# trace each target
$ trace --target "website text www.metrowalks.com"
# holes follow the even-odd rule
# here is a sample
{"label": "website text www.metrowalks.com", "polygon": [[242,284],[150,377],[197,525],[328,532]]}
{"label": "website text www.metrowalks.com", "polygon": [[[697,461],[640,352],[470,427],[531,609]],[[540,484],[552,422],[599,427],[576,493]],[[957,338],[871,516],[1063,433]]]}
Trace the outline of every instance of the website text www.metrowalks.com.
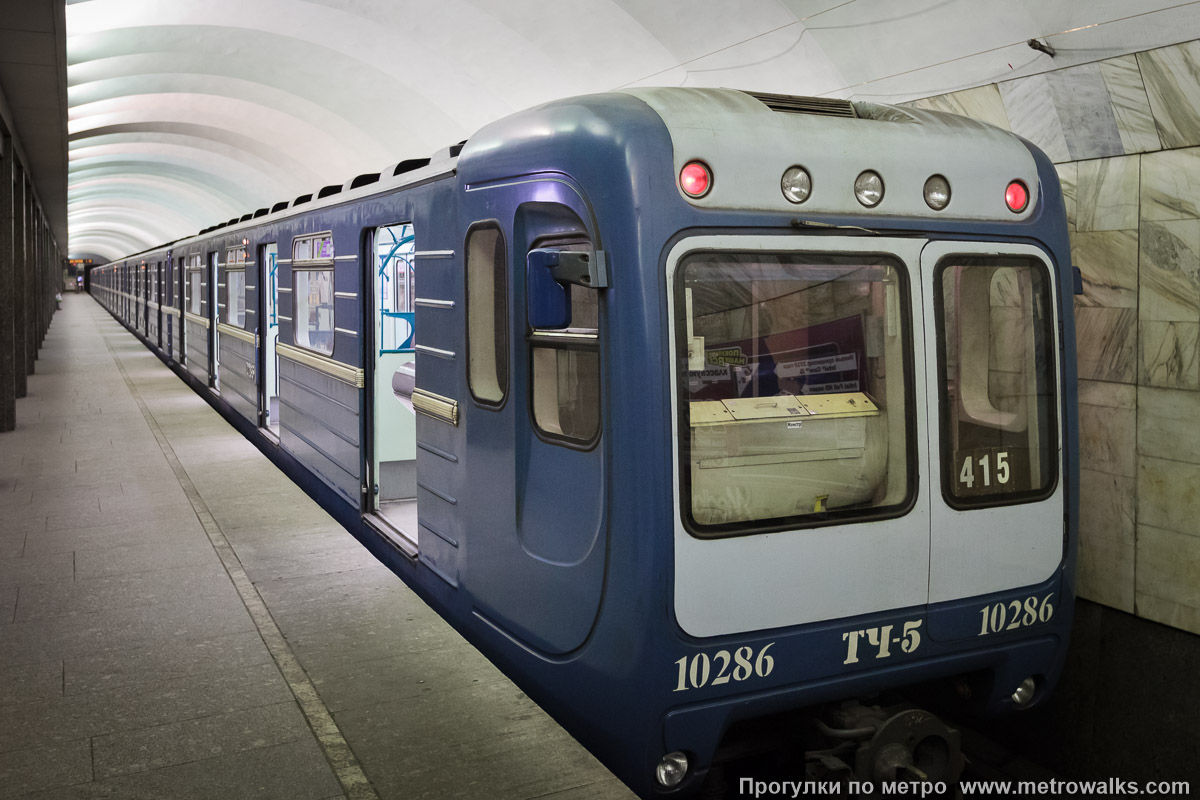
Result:
{"label": "website text www.metrowalks.com", "polygon": [[985,781],[962,781],[953,786],[943,782],[889,782],[853,781],[845,782],[823,781],[769,781],[741,778],[738,785],[738,796],[751,798],[850,797],[902,797],[932,798],[959,797],[965,798],[1023,797],[1190,797],[1190,783],[1186,781],[1155,781],[1143,782],[1111,778],[1105,780]]}

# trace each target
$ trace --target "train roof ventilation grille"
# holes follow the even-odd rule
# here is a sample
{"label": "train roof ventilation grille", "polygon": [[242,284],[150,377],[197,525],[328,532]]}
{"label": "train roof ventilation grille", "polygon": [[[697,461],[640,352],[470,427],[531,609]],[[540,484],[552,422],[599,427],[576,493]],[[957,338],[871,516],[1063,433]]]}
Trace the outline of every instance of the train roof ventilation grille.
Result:
{"label": "train roof ventilation grille", "polygon": [[853,118],[858,117],[853,104],[847,100],[835,98],[824,98],[750,92],[745,92],[776,112],[806,114]]}

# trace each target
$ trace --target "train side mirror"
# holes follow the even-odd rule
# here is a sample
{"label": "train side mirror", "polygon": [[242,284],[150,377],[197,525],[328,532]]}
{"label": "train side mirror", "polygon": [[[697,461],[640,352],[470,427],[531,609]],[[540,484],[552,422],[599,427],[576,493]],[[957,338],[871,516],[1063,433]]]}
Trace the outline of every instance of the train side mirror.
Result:
{"label": "train side mirror", "polygon": [[561,329],[569,327],[571,322],[571,305],[569,283],[593,289],[606,288],[608,284],[605,255],[603,251],[585,251],[542,249],[534,249],[529,252],[527,259],[527,304],[529,325],[536,329]]}

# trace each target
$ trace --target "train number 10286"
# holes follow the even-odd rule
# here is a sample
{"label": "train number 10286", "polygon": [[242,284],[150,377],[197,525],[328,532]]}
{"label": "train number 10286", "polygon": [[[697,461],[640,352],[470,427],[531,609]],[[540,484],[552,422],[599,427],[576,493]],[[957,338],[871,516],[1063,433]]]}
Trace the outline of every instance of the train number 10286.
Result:
{"label": "train number 10286", "polygon": [[1050,594],[1040,600],[1035,596],[998,603],[980,608],[981,620],[980,636],[1003,631],[1010,631],[1040,623],[1049,622],[1054,613],[1054,608],[1050,601],[1053,595]]}
{"label": "train number 10286", "polygon": [[711,656],[703,652],[681,658],[675,662],[678,669],[676,692],[701,688],[707,685],[718,686],[734,681],[741,682],[753,677],[766,678],[774,669],[774,659],[768,652],[775,642],[770,642],[756,652],[751,646],[742,646],[731,652],[723,649]]}

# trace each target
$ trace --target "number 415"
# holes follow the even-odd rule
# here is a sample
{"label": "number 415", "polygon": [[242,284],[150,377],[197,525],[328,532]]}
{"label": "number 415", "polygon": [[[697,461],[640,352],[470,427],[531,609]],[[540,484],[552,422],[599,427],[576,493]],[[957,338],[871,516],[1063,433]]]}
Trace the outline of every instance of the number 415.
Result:
{"label": "number 415", "polygon": [[[992,486],[992,466],[989,454],[985,454],[975,460],[970,454],[964,459],[959,476],[960,483],[965,484],[967,488],[973,488],[975,484],[974,464],[977,462],[982,472],[982,486],[987,487]],[[1007,451],[1002,451],[994,454],[995,458],[994,470],[996,483],[1000,485],[1006,485],[1010,478],[1010,471]]]}

